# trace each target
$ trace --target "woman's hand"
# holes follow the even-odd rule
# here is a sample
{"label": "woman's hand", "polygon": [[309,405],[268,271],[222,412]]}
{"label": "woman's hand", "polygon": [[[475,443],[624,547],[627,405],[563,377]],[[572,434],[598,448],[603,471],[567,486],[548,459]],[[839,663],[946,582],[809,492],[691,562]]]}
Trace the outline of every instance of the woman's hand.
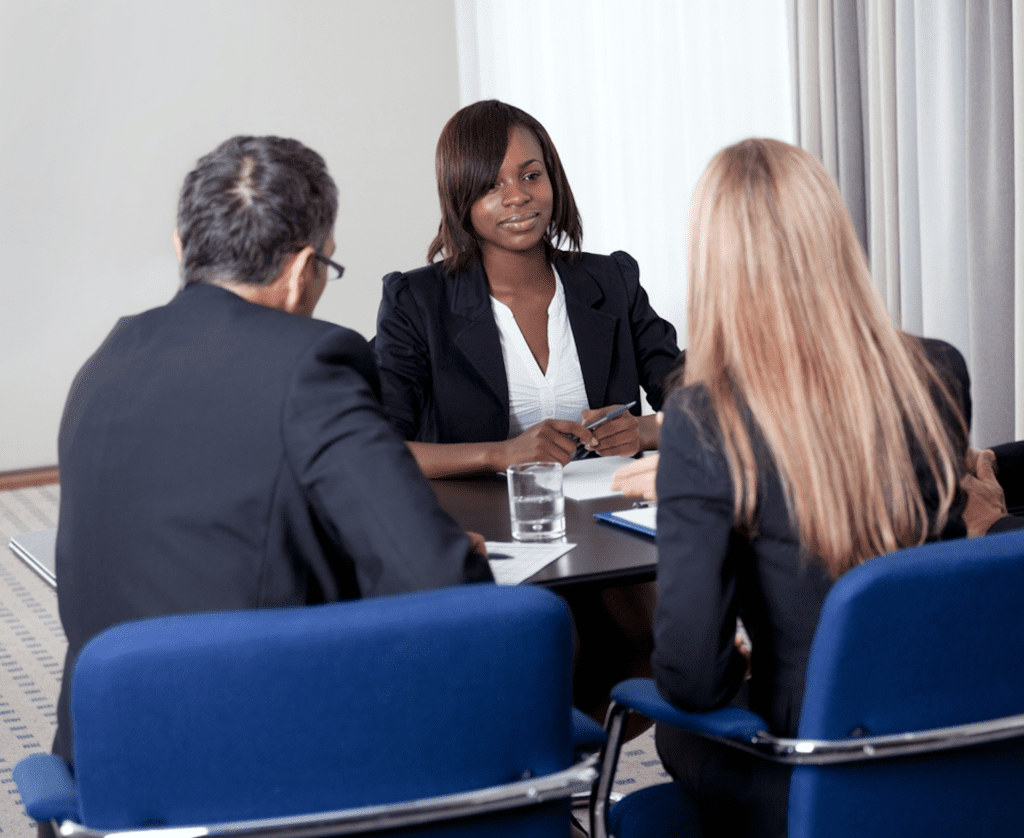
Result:
{"label": "woman's hand", "polygon": [[525,430],[521,434],[502,443],[496,469],[503,470],[510,465],[527,462],[558,462],[564,465],[572,459],[577,449],[576,438],[589,448],[598,446],[598,438],[580,423],[567,420],[552,419],[544,421]]}
{"label": "woman's hand", "polygon": [[[627,411],[615,419],[610,420],[595,428],[592,433],[597,439],[596,445],[585,445],[589,449],[603,456],[622,456],[631,457],[641,450],[640,426],[638,417]],[[581,415],[581,421],[585,425],[598,419],[615,409],[619,405],[612,405],[592,410],[584,410]]]}
{"label": "woman's hand", "polygon": [[990,449],[979,451],[969,447],[966,457],[968,473],[961,481],[961,487],[967,495],[967,505],[963,513],[963,519],[967,528],[968,538],[986,534],[989,528],[997,521],[1008,514],[1006,505],[1004,492],[995,475],[995,453]]}
{"label": "woman's hand", "polygon": [[656,477],[659,455],[655,454],[638,460],[621,468],[615,472],[611,485],[612,490],[621,491],[627,496],[640,496],[649,501],[657,501],[656,484]]}

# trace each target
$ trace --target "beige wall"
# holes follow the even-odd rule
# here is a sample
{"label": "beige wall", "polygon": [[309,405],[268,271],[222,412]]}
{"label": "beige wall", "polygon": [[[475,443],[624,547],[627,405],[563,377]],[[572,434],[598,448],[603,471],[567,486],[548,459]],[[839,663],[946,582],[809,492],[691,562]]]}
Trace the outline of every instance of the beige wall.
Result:
{"label": "beige wall", "polygon": [[72,376],[120,316],[167,302],[178,286],[171,238],[178,187],[197,157],[234,134],[276,134],[298,138],[325,156],[340,193],[336,259],[347,267],[344,279],[329,286],[316,314],[372,336],[382,274],[422,264],[438,219],[432,152],[440,129],[459,104],[454,0],[0,0],[0,409],[0,471],[54,464],[59,417]]}

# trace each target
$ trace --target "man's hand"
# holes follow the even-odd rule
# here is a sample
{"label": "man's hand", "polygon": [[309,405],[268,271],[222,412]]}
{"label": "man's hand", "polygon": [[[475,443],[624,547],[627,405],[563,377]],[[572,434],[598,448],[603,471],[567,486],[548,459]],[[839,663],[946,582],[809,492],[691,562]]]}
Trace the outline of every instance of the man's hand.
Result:
{"label": "man's hand", "polygon": [[465,532],[469,536],[471,543],[471,552],[477,553],[485,558],[488,556],[484,538],[481,534],[470,531]]}
{"label": "man's hand", "polygon": [[968,473],[961,481],[961,487],[967,495],[967,505],[963,513],[963,517],[969,537],[984,535],[995,522],[1008,514],[1006,505],[1004,492],[995,475],[995,453],[990,449],[979,451],[969,447],[966,457]]}

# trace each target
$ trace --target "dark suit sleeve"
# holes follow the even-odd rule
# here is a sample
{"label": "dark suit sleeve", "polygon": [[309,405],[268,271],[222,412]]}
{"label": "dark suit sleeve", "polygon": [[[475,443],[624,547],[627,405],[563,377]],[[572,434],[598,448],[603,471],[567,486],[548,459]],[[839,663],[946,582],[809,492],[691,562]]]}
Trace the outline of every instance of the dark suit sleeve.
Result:
{"label": "dark suit sleeve", "polygon": [[[964,357],[953,345],[941,340],[921,337],[920,341],[926,357],[935,372],[947,388],[969,431],[972,419],[972,403],[970,391],[970,377]],[[959,424],[954,416],[950,416],[945,406],[945,400],[940,397],[938,393],[934,393],[933,397],[939,406],[946,424],[954,428]]]}
{"label": "dark suit sleeve", "polygon": [[659,500],[657,518],[659,554],[658,569],[658,603],[654,621],[655,651],[652,660],[655,680],[664,697],[683,709],[700,711],[722,706],[732,698],[742,682],[746,661],[733,649],[738,607],[738,575],[730,545],[733,537],[731,480],[722,453],[704,446],[694,422],[675,401],[668,407],[662,431],[657,486]]}
{"label": "dark suit sleeve", "polygon": [[299,483],[304,487],[327,534],[354,562],[361,596],[367,597],[426,589],[492,577],[483,558],[471,553],[468,537],[442,509],[407,448],[386,420],[369,383],[376,373],[367,343],[354,333],[341,329],[327,333],[308,351],[296,369],[289,391],[283,423],[286,455]]}
{"label": "dark suit sleeve", "polygon": [[402,273],[396,272],[384,276],[382,300],[378,311],[377,332],[374,345],[381,378],[382,401],[386,416],[404,440],[416,439],[420,427],[421,419],[432,385],[429,361],[430,353],[408,282]]}
{"label": "dark suit sleeve", "polygon": [[1017,515],[1008,515],[996,521],[987,531],[987,534],[993,534],[1012,531],[1020,529],[1024,529],[1024,518]]}
{"label": "dark suit sleeve", "polygon": [[655,410],[661,410],[664,400],[664,388],[666,377],[675,364],[680,353],[675,329],[669,322],[658,315],[651,305],[648,297],[639,280],[639,266],[634,258],[621,250],[611,254],[622,275],[630,304],[629,318],[640,385],[647,395],[648,401]]}
{"label": "dark suit sleeve", "polygon": [[[991,447],[996,457],[996,472],[997,478],[1004,491],[1006,504],[1009,511],[1017,515],[1024,511],[1024,441],[1014,441]],[[1008,526],[1014,522],[1006,522]],[[990,532],[997,531],[990,528]]]}

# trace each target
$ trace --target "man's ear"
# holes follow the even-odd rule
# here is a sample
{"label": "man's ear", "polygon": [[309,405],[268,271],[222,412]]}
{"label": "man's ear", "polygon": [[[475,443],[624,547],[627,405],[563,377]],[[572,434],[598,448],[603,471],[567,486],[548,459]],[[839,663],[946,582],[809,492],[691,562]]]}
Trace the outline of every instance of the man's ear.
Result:
{"label": "man's ear", "polygon": [[284,274],[286,289],[283,308],[290,313],[310,315],[317,302],[313,286],[316,273],[316,264],[313,265],[314,270],[308,270],[311,260],[315,263],[314,248],[308,245],[296,255],[285,269]]}
{"label": "man's ear", "polygon": [[183,245],[177,228],[175,228],[172,235],[174,247],[179,263],[183,260]]}

